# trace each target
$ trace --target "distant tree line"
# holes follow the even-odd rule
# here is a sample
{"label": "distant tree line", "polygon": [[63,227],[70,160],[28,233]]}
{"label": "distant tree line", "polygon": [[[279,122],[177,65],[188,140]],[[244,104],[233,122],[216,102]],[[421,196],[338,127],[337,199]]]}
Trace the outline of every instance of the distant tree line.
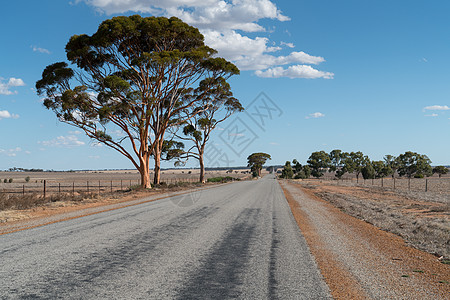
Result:
{"label": "distant tree line", "polygon": [[345,174],[355,174],[357,182],[361,174],[364,179],[381,178],[389,176],[393,177],[396,174],[410,178],[421,178],[431,176],[436,173],[440,177],[449,171],[447,167],[441,166],[431,167],[431,161],[426,155],[408,151],[396,157],[392,155],[386,155],[383,160],[374,161],[360,151],[354,152],[344,152],[336,148],[329,153],[322,151],[313,152],[308,159],[306,165],[302,165],[295,159],[291,162],[287,161],[284,166],[281,175],[282,178],[293,179],[305,179],[311,176],[318,178],[322,177],[325,172],[335,172],[335,177],[339,179]]}

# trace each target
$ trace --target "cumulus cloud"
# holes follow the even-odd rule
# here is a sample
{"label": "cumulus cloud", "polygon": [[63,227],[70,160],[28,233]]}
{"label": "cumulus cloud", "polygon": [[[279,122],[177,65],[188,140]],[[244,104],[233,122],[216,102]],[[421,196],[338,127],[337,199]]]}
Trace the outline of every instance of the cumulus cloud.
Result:
{"label": "cumulus cloud", "polygon": [[424,110],[450,110],[450,107],[446,105],[431,105],[433,106],[428,106],[424,107]]}
{"label": "cumulus cloud", "polygon": [[333,73],[320,71],[315,69],[310,66],[306,65],[294,65],[287,68],[280,67],[270,68],[264,71],[258,70],[254,73],[259,77],[272,78],[286,77],[291,78],[301,78],[314,79],[319,78],[332,79],[334,75]]}
{"label": "cumulus cloud", "polygon": [[35,52],[37,52],[46,54],[50,54],[52,53],[48,50],[47,49],[35,46],[31,46],[32,50]]}
{"label": "cumulus cloud", "polygon": [[5,110],[0,110],[0,120],[3,119],[11,118],[15,119],[19,118],[19,115],[15,114],[11,114],[9,111]]}
{"label": "cumulus cloud", "polygon": [[424,115],[427,117],[436,117],[439,115],[435,113],[431,113],[433,114]]}
{"label": "cumulus cloud", "polygon": [[325,117],[325,114],[324,114],[320,112],[316,112],[311,114],[310,114],[304,118],[308,119],[313,118],[318,118]]}
{"label": "cumulus cloud", "polygon": [[19,78],[13,78],[15,77],[9,78],[10,79],[6,82],[4,82],[4,78],[0,77],[0,95],[10,95],[18,93],[15,91],[11,91],[10,88],[13,87],[25,86],[25,84],[23,80]]}
{"label": "cumulus cloud", "polygon": [[[269,38],[262,36],[249,37],[241,32],[253,32],[267,33],[269,31],[258,23],[262,19],[270,19],[282,22],[289,21],[289,17],[284,15],[271,0],[233,0],[229,1],[219,0],[168,0],[164,1],[156,0],[77,0],[77,2],[84,2],[107,14],[123,13],[131,11],[151,14],[155,15],[174,16],[178,17],[188,24],[198,27],[204,36],[206,44],[218,51],[218,55],[232,61],[242,70],[258,71],[266,70],[263,74],[269,74],[273,72],[270,68],[277,68],[282,65],[297,64],[319,64],[325,61],[324,57],[310,55],[302,51],[294,51],[286,55],[276,55],[282,48],[273,43],[269,43]],[[317,75],[304,77],[298,74],[300,67],[296,65],[288,68],[280,77],[303,78],[333,78],[332,73],[315,70]],[[280,45],[291,49],[295,47],[293,43],[281,42]],[[312,72],[306,68],[304,72]],[[274,78],[276,76],[264,76]]]}
{"label": "cumulus cloud", "polygon": [[20,152],[23,150],[19,147],[15,147],[17,148],[10,149],[4,150],[6,149],[0,149],[0,155],[5,155],[10,157],[14,157],[18,155],[16,154]]}
{"label": "cumulus cloud", "polygon": [[85,145],[85,142],[79,140],[77,136],[75,135],[68,135],[66,136],[59,136],[54,139],[47,141],[39,141],[38,143],[44,146],[49,147],[58,147],[71,148]]}

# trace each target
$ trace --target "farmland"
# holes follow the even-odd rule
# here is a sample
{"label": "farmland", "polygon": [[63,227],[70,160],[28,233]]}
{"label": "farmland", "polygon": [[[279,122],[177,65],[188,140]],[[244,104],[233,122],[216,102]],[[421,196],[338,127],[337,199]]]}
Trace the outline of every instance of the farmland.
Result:
{"label": "farmland", "polygon": [[[13,194],[35,193],[42,194],[44,189],[44,180],[46,185],[46,192],[51,193],[66,192],[70,193],[75,192],[107,192],[127,189],[139,185],[140,181],[140,174],[135,170],[106,170],[104,171],[87,171],[53,172],[0,172],[0,192],[4,193]],[[180,182],[188,182],[193,183],[198,181],[199,169],[168,169],[161,172],[161,182],[168,184],[174,184]],[[231,173],[222,170],[218,171],[206,171],[206,178],[222,176],[231,176],[235,178],[243,178],[247,176],[247,170],[235,170]]]}

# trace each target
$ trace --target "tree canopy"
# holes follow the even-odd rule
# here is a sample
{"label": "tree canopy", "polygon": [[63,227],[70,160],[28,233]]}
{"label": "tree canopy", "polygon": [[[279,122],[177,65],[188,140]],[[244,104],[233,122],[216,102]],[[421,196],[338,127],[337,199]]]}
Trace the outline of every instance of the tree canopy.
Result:
{"label": "tree canopy", "polygon": [[[216,51],[204,44],[204,39],[198,29],[188,25],[177,18],[153,17],[144,18],[138,15],[116,17],[102,22],[95,33],[90,36],[85,34],[72,36],[66,46],[67,59],[73,64],[73,69],[65,62],[60,62],[47,66],[36,86],[39,95],[45,95],[44,105],[55,112],[60,120],[83,130],[87,136],[114,149],[129,159],[141,174],[142,187],[150,188],[149,175],[149,157],[153,156],[155,160],[155,183],[159,183],[160,162],[166,131],[172,126],[177,126],[194,116],[190,115],[180,118],[180,112],[195,106],[194,115],[204,109],[202,101],[211,87],[208,83],[227,78],[240,72],[236,66],[220,57],[214,57]],[[195,97],[188,97],[195,85],[204,82],[203,92]]]}
{"label": "tree canopy", "polygon": [[314,177],[318,178],[324,175],[323,171],[328,169],[330,166],[331,160],[328,154],[324,151],[319,151],[317,152],[313,152],[310,156],[307,162],[311,169],[311,173]]}
{"label": "tree canopy", "polygon": [[401,176],[407,176],[408,178],[415,177],[431,176],[432,174],[431,160],[425,155],[420,154],[415,152],[408,151],[403,154],[399,155],[397,159],[398,169],[398,174]]}
{"label": "tree canopy", "polygon": [[261,171],[263,166],[266,162],[266,161],[271,159],[270,155],[266,153],[258,152],[260,153],[254,153],[248,156],[247,161],[248,159],[248,167],[250,167],[253,174],[259,177],[261,176]]}

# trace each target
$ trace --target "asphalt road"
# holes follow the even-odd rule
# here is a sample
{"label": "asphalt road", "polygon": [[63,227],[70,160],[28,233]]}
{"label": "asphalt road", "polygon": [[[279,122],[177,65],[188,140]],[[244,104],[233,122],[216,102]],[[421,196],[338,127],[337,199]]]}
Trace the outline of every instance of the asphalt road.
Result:
{"label": "asphalt road", "polygon": [[280,187],[273,176],[269,175],[257,181],[247,181],[224,185],[189,194],[169,198],[0,236],[0,299],[217,299],[330,299],[328,288],[321,277],[316,265],[290,211]]}

